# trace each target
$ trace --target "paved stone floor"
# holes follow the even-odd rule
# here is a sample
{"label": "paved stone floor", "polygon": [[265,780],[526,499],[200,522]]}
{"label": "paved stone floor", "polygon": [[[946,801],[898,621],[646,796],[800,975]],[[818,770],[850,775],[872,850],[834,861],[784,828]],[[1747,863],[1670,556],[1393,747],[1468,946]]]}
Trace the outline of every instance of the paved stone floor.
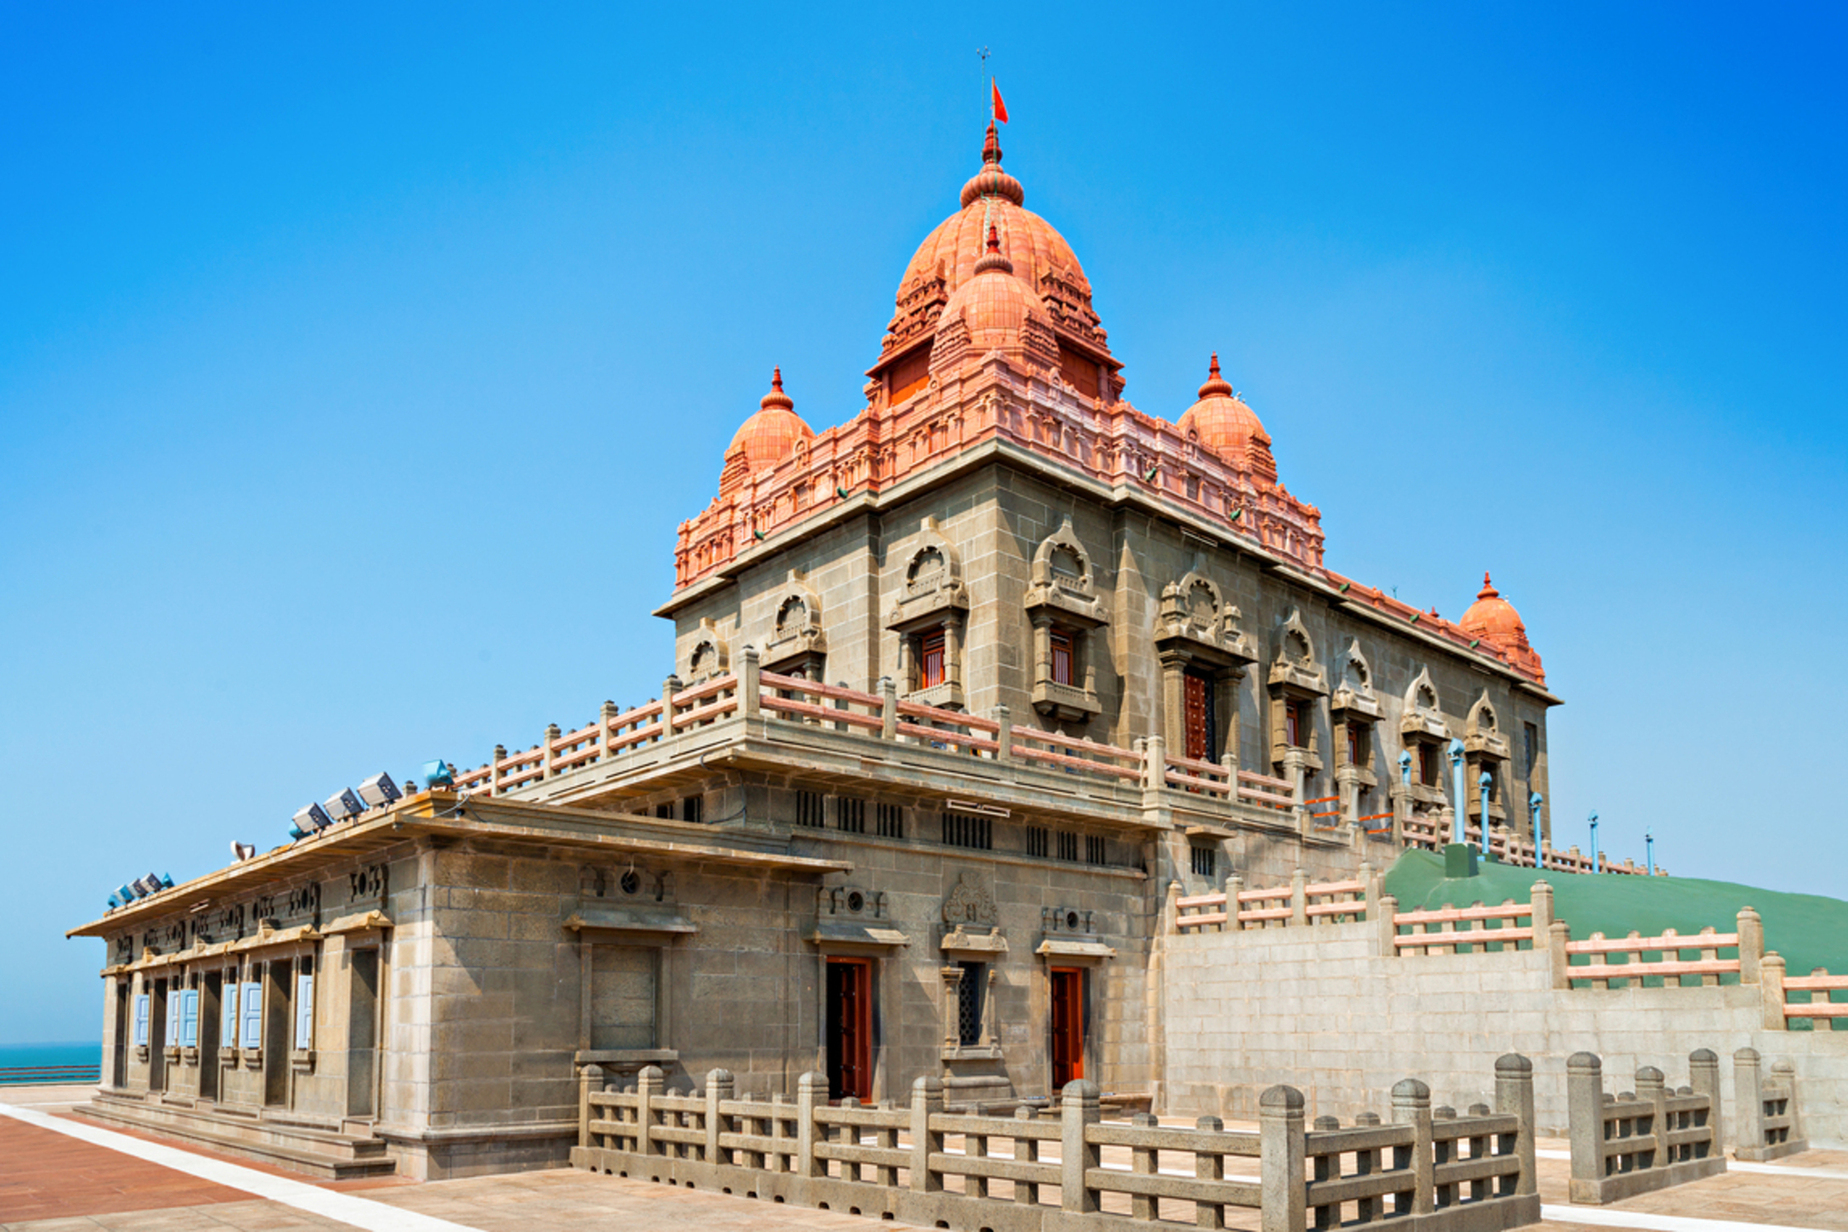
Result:
{"label": "paved stone floor", "polygon": [[[422,1184],[397,1179],[328,1185],[242,1160],[187,1148],[147,1135],[116,1135],[114,1147],[80,1139],[46,1126],[0,1114],[0,1232],[218,1232],[227,1228],[258,1232],[365,1228],[375,1232],[569,1232],[616,1227],[628,1232],[849,1229],[905,1225],[633,1180],[563,1170]],[[1848,1152],[1812,1151],[1761,1171],[1738,1171],[1601,1208],[1565,1208],[1567,1169],[1563,1141],[1542,1140],[1540,1170],[1547,1221],[1534,1227],[1542,1232],[1590,1232],[1629,1227],[1644,1232],[1729,1232],[1744,1225],[1848,1232]],[[0,1088],[0,1103],[22,1106],[32,1115],[57,1115],[89,1094],[82,1088]],[[1191,1222],[1191,1205],[1177,1204],[1166,1216]]]}

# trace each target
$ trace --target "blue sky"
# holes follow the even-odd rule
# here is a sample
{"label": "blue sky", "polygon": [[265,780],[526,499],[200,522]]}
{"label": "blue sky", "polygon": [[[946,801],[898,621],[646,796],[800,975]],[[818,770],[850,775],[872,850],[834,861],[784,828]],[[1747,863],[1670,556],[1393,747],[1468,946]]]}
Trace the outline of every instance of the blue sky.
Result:
{"label": "blue sky", "polygon": [[646,613],[669,593],[674,527],[711,499],[724,445],[780,363],[799,412],[819,428],[854,415],[905,262],[978,163],[986,82],[975,50],[988,44],[1009,105],[1006,165],[1081,257],[1137,407],[1173,419],[1190,403],[1212,349],[1267,424],[1285,482],[1323,510],[1330,566],[1454,618],[1488,569],[1522,613],[1564,705],[1551,723],[1556,838],[1577,843],[1596,808],[1608,850],[1641,856],[1645,828],[1673,872],[1848,895],[1848,844],[1835,791],[1847,436],[1842,425],[1848,16],[1837,6],[1373,5],[939,9],[553,6],[543,13],[454,4],[258,12],[246,6],[8,8],[0,17],[0,462],[0,837],[10,878],[0,901],[0,987],[0,1042],[96,1037],[100,944],[61,940],[122,881],[154,868],[182,879],[223,864],[230,839],[275,844],[301,802],[438,755],[464,763],[655,692],[669,665],[669,628]]}

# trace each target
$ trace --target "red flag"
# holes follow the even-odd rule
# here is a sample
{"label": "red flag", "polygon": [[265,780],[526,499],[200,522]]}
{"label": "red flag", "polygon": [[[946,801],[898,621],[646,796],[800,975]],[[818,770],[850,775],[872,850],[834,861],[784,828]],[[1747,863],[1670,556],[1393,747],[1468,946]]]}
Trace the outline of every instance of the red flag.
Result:
{"label": "red flag", "polygon": [[1002,123],[1008,122],[1008,114],[1004,103],[994,79],[991,77],[992,103],[993,118]]}

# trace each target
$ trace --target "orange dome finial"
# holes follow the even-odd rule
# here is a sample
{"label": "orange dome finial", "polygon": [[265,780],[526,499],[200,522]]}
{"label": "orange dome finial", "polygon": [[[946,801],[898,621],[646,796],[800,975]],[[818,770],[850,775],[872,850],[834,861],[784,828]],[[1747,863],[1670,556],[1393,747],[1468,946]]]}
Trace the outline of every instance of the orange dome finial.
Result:
{"label": "orange dome finial", "polygon": [[1222,377],[1216,351],[1211,358],[1209,369],[1209,380],[1200,387],[1197,396],[1200,400],[1215,395],[1233,397],[1233,389]]}
{"label": "orange dome finial", "polygon": [[1499,598],[1499,593],[1494,587],[1491,581],[1489,571],[1485,570],[1483,586],[1477,595],[1477,599]]}
{"label": "orange dome finial", "polygon": [[1001,162],[1002,152],[998,142],[998,134],[995,121],[991,119],[987,129],[983,153],[983,163],[997,165]]}
{"label": "orange dome finial", "polygon": [[773,369],[772,389],[760,400],[760,408],[767,410],[774,408],[790,411],[793,407],[793,400],[784,391],[779,365]]}
{"label": "orange dome finial", "polygon": [[998,271],[1012,275],[1014,268],[1012,262],[1001,252],[997,227],[992,221],[989,225],[984,254],[975,264],[974,272],[978,275],[991,271]]}
{"label": "orange dome finial", "polygon": [[1004,171],[1001,165],[1002,152],[999,144],[995,125],[992,120],[988,127],[983,153],[983,168],[964,185],[960,198],[962,207],[966,209],[971,203],[984,197],[1002,197],[1017,206],[1024,204],[1024,191],[1019,181]]}

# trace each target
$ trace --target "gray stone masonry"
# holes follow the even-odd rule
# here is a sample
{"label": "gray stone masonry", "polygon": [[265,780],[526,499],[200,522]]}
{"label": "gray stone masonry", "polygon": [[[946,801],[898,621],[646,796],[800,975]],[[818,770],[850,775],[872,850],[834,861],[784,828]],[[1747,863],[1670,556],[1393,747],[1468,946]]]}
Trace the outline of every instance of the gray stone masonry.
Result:
{"label": "gray stone masonry", "polygon": [[1568,1061],[1567,1089],[1571,1162],[1570,1197],[1573,1203],[1603,1204],[1725,1172],[1718,1060],[1712,1051],[1699,1048],[1689,1058],[1690,1084],[1677,1090],[1667,1087],[1662,1071],[1646,1064],[1636,1071],[1635,1090],[1613,1096],[1605,1091],[1600,1058],[1589,1052],[1575,1053]]}

